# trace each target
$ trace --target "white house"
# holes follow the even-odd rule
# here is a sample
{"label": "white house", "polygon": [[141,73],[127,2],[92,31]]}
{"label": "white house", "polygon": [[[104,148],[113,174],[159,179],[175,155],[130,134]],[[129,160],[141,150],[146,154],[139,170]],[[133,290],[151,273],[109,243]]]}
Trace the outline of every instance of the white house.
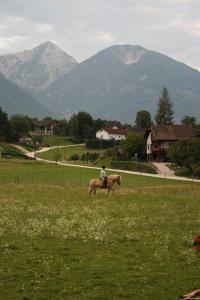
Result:
{"label": "white house", "polygon": [[139,128],[131,128],[133,129],[125,128],[127,129],[121,128],[119,130],[119,128],[115,126],[111,128],[103,128],[96,132],[96,137],[97,139],[108,140],[113,140],[111,139],[118,140],[122,140],[126,138],[127,134],[132,132],[137,133],[144,133],[144,130]]}
{"label": "white house", "polygon": [[96,132],[96,137],[97,139],[108,140],[112,140],[112,139],[116,140],[120,140],[125,139],[127,133],[127,129],[119,129],[119,128],[115,126],[111,128],[103,128]]}

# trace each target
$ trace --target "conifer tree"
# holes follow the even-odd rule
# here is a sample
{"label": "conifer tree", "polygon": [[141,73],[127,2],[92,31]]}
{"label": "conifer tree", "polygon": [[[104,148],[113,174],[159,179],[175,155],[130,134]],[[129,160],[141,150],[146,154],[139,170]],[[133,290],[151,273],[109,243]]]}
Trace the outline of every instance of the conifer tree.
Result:
{"label": "conifer tree", "polygon": [[162,91],[162,93],[159,99],[157,106],[157,110],[155,118],[156,123],[161,125],[168,124],[172,124],[173,122],[173,114],[174,116],[173,109],[173,104],[169,95],[168,91],[166,87],[164,87]]}

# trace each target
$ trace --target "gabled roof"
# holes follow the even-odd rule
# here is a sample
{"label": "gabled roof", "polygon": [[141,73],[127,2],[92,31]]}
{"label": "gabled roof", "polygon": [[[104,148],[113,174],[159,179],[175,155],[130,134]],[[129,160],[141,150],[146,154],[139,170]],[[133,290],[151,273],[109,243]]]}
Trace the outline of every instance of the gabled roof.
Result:
{"label": "gabled roof", "polygon": [[58,123],[56,122],[58,121],[54,120],[45,119],[41,121],[39,120],[33,120],[34,125],[37,127],[48,126],[48,125]]}
{"label": "gabled roof", "polygon": [[145,129],[139,128],[118,128],[114,127],[112,128],[102,128],[102,130],[103,130],[110,134],[125,135],[129,134],[130,133],[140,133],[144,134]]}
{"label": "gabled roof", "polygon": [[127,129],[124,129],[120,128],[122,129],[116,128],[102,128],[102,130],[103,130],[110,134],[125,135],[127,134]]}
{"label": "gabled roof", "polygon": [[190,138],[195,135],[196,130],[192,127],[187,125],[156,125],[152,127],[151,126],[150,130],[153,134],[153,139],[163,141],[165,140],[170,141],[175,141],[184,140]]}
{"label": "gabled roof", "polygon": [[43,126],[47,126],[49,122],[49,120],[44,120],[40,121],[38,120],[34,120],[33,122],[35,126],[39,127]]}

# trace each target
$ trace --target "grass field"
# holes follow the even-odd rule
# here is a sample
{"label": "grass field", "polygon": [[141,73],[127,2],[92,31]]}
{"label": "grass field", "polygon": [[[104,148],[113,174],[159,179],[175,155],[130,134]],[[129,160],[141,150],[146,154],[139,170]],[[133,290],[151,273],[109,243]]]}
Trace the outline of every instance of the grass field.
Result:
{"label": "grass field", "polygon": [[42,136],[43,140],[43,143],[51,146],[60,146],[65,145],[72,144],[71,139],[68,137],[62,136],[50,135],[48,136]]}
{"label": "grass field", "polygon": [[0,214],[1,255],[0,276],[0,299],[73,299],[143,299],[162,299],[167,300],[178,299],[180,294],[200,287],[199,278],[199,264],[200,254],[193,249],[193,240],[195,235],[199,233],[200,222],[199,209],[200,190],[199,184],[128,175],[123,175],[122,184],[115,194],[108,197],[105,191],[99,191],[96,197],[87,197],[88,182],[91,177],[98,177],[98,171],[27,162],[0,160]]}

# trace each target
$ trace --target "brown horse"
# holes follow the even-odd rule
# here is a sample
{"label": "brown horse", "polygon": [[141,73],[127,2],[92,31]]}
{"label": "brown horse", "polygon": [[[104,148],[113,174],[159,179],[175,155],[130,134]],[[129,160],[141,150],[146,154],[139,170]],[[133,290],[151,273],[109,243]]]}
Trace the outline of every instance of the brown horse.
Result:
{"label": "brown horse", "polygon": [[[112,189],[113,193],[114,191],[114,190],[113,186],[116,182],[119,186],[121,182],[121,176],[119,175],[109,175],[111,176],[107,176],[107,187],[106,187],[108,190],[108,195]],[[89,195],[93,192],[95,195],[96,193],[97,188],[104,188],[105,190],[105,187],[103,187],[103,184],[101,180],[99,179],[91,179],[90,182],[89,191]]]}

